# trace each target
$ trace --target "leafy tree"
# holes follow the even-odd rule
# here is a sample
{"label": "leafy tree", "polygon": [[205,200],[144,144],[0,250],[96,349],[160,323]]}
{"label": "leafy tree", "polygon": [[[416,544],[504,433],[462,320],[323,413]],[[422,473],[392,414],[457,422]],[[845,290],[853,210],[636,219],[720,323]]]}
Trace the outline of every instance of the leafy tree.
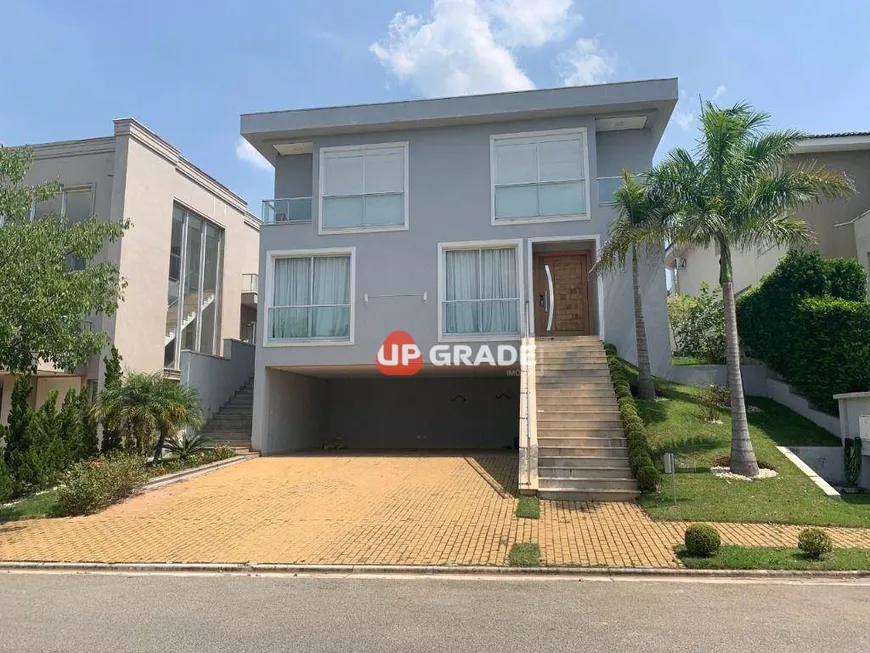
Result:
{"label": "leafy tree", "polygon": [[[117,348],[113,345],[111,348],[111,356],[103,358],[105,367],[104,376],[104,389],[113,388],[119,385],[122,379],[122,368],[121,366],[122,358]],[[119,451],[122,447],[122,440],[120,431],[103,424],[102,440],[100,444],[100,450],[104,454],[114,451]]]}
{"label": "leafy tree", "polygon": [[[117,308],[123,286],[117,267],[108,261],[94,262],[94,258],[107,242],[113,242],[120,238],[130,223],[102,221],[92,217],[71,226],[59,215],[53,214],[30,221],[31,202],[49,200],[61,191],[60,184],[53,182],[32,186],[22,183],[31,162],[31,152],[26,148],[0,148],[0,245],[0,367],[17,374],[34,374],[39,360],[48,361],[63,369],[72,369],[84,363],[107,343],[107,335],[82,328],[89,315],[112,315]],[[87,263],[82,269],[71,269],[68,263],[73,258]]]}
{"label": "leafy tree", "polygon": [[164,378],[160,372],[131,374],[121,383],[105,389],[101,393],[99,411],[104,423],[123,432],[129,448],[141,453],[149,452],[153,445],[153,457],[155,461],[160,458],[165,442],[183,428],[189,425],[198,428],[203,423],[199,393],[195,388],[181,385],[173,380]]}
{"label": "leafy tree", "polygon": [[680,354],[698,357],[708,364],[721,364],[725,359],[724,327],[722,318],[723,312],[723,305],[720,288],[712,291],[707,283],[703,282],[697,297],[686,295],[672,295],[667,298],[669,318],[677,350]]}
{"label": "leafy tree", "polygon": [[655,399],[655,391],[650,362],[642,305],[642,298],[639,277],[639,250],[656,251],[661,249],[666,239],[666,227],[670,210],[665,197],[645,181],[639,182],[628,170],[623,170],[623,185],[613,194],[618,217],[609,225],[609,239],[602,249],[594,269],[603,272],[611,272],[625,267],[630,257],[631,265],[638,367],[638,396],[643,399]]}
{"label": "leafy tree", "polygon": [[764,131],[770,117],[744,103],[723,109],[707,102],[701,113],[701,135],[694,155],[685,149],[675,149],[650,175],[651,181],[674,202],[678,210],[676,219],[671,221],[671,236],[676,243],[692,247],[709,248],[719,245],[719,280],[723,294],[726,354],[732,411],[731,469],[736,473],[752,477],[758,474],[758,466],[749,435],[741,373],[732,270],[732,252],[765,246],[800,247],[813,243],[812,231],[805,222],[794,217],[795,210],[808,203],[847,196],[854,191],[853,183],[844,175],[830,171],[815,163],[794,165],[790,158],[799,142],[807,135],[795,130]]}

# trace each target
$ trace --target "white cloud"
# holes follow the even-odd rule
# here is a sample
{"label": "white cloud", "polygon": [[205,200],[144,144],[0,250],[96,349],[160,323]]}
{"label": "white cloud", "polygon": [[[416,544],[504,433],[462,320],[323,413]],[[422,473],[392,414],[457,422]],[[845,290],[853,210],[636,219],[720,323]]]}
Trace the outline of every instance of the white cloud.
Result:
{"label": "white cloud", "polygon": [[493,31],[492,17],[479,0],[434,0],[432,13],[428,20],[402,12],[396,14],[390,22],[387,43],[376,42],[369,48],[385,68],[403,82],[409,82],[426,97],[432,97],[533,89],[534,84],[518,65],[510,49],[497,41]]}
{"label": "white cloud", "polygon": [[727,87],[724,85],[719,85],[715,90],[714,94],[712,99],[714,102],[720,99],[725,95],[727,91]]}
{"label": "white cloud", "polygon": [[[399,11],[391,20],[387,38],[371,45],[370,49],[387,71],[403,82],[412,84],[423,96],[430,97],[531,89],[536,86],[516,61],[515,50],[522,48],[535,48],[563,40],[583,18],[573,11],[574,0],[434,0],[428,18]],[[599,51],[595,40],[583,39],[560,58],[560,68],[564,69],[566,77],[599,81],[612,72],[612,58]]]}
{"label": "white cloud", "polygon": [[519,46],[539,47],[549,42],[561,40],[581,18],[578,14],[572,15],[573,0],[491,0],[482,4],[501,25],[496,28],[496,39],[508,47]]}
{"label": "white cloud", "polygon": [[602,50],[596,39],[579,38],[572,48],[562,53],[558,58],[556,62],[557,69],[565,85],[586,85],[600,83],[608,80],[616,70],[615,57]]}
{"label": "white cloud", "polygon": [[692,128],[695,118],[695,114],[692,112],[685,112],[676,110],[673,115],[674,122],[681,130],[686,131]]}
{"label": "white cloud", "polygon": [[242,161],[255,167],[266,170],[272,170],[272,166],[267,159],[260,154],[249,142],[242,137],[237,140],[235,149],[237,157]]}

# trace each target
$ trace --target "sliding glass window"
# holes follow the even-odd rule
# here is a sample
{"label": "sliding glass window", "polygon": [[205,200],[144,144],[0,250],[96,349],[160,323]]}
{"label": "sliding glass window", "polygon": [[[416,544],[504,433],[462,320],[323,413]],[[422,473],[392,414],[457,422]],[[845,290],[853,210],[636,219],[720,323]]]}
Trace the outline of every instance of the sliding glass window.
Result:
{"label": "sliding glass window", "polygon": [[220,287],[222,263],[223,229],[176,204],[173,211],[170,256],[164,364],[165,368],[178,368],[180,350],[187,349],[207,354],[216,354],[220,335]]}

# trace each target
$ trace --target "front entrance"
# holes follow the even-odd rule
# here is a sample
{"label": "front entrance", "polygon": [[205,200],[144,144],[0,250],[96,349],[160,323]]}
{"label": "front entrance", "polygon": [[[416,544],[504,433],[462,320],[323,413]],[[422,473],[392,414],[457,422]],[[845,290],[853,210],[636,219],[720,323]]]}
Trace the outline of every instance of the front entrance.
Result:
{"label": "front entrance", "polygon": [[558,252],[541,252],[534,255],[534,278],[535,332],[537,336],[556,335],[593,335],[589,282],[590,252],[585,250]]}

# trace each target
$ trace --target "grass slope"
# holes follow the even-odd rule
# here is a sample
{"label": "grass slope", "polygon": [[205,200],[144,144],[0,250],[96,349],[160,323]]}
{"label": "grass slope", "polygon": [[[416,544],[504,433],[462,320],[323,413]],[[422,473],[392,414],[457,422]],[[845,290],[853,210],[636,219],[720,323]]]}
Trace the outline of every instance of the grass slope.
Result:
{"label": "grass slope", "polygon": [[[787,408],[767,398],[749,397],[746,404],[760,408],[762,412],[749,414],[750,434],[757,458],[773,466],[779,473],[779,477],[749,482],[717,478],[708,472],[716,458],[730,454],[730,416],[727,410],[722,411],[720,424],[706,423],[702,417],[703,410],[700,389],[657,380],[657,389],[666,401],[637,401],[639,413],[647,425],[647,433],[656,456],[669,451],[677,455],[679,471],[677,478],[678,505],[674,507],[670,477],[663,479],[662,492],[640,496],[639,502],[655,520],[736,521],[834,526],[870,527],[870,495],[846,496],[844,501],[831,500],[777,450],[776,446],[804,445],[840,445],[839,439]],[[628,374],[634,379],[637,370],[626,364]]]}

